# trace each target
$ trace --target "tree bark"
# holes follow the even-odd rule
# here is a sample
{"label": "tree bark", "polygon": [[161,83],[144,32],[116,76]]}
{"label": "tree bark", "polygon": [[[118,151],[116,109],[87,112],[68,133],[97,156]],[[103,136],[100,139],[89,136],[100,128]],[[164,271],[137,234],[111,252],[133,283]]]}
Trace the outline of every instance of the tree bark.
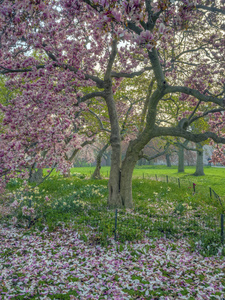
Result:
{"label": "tree bark", "polygon": [[184,172],[184,149],[181,144],[180,146],[179,144],[178,149],[178,173],[180,173]]}
{"label": "tree bark", "polygon": [[30,171],[29,182],[30,182],[33,183],[31,182],[40,183],[42,181],[43,177],[43,169],[39,169],[31,168]]}
{"label": "tree bark", "polygon": [[166,157],[166,159],[167,167],[171,167],[170,153],[169,155],[167,152]]}
{"label": "tree bark", "polygon": [[108,148],[109,144],[108,142],[99,152],[96,159],[96,167],[93,174],[92,175],[92,179],[101,179],[100,168],[101,170],[101,163],[102,157],[107,148]]}
{"label": "tree bark", "polygon": [[126,208],[131,208],[133,207],[132,190],[132,177],[134,168],[139,158],[139,151],[136,151],[132,149],[132,150],[128,152],[122,163],[121,173],[120,190],[121,197],[123,206]]}
{"label": "tree bark", "polygon": [[187,146],[189,142],[189,140],[185,140],[184,143],[178,143],[178,173],[180,173],[184,172],[184,149],[188,147]]}
{"label": "tree bark", "polygon": [[197,155],[196,166],[196,170],[194,174],[192,175],[197,176],[202,176],[206,175],[204,173],[203,156],[203,148],[201,144],[199,142],[196,146],[197,150]]}

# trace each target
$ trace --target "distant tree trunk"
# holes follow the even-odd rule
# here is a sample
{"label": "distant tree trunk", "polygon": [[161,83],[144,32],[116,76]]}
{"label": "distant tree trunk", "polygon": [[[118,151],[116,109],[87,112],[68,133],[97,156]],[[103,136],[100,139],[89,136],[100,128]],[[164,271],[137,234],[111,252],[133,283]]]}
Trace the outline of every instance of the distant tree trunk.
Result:
{"label": "distant tree trunk", "polygon": [[198,148],[197,152],[196,169],[195,173],[192,175],[197,176],[202,176],[206,175],[204,173],[203,156],[203,148],[201,144],[200,143],[196,145],[197,150]]}
{"label": "distant tree trunk", "polygon": [[169,155],[167,152],[166,157],[166,159],[167,167],[171,167],[170,153]]}
{"label": "distant tree trunk", "polygon": [[190,141],[186,140],[185,141],[183,144],[181,143],[178,144],[178,173],[180,173],[184,172],[184,146],[185,148],[188,144],[189,142]]}
{"label": "distant tree trunk", "polygon": [[31,182],[40,183],[42,181],[43,177],[43,169],[40,169],[30,168],[29,182],[33,183]]}
{"label": "distant tree trunk", "polygon": [[178,173],[180,173],[184,172],[184,149],[181,144],[180,146],[179,144],[178,149]]}
{"label": "distant tree trunk", "polygon": [[107,148],[108,148],[109,144],[108,142],[99,152],[96,159],[96,167],[92,176],[92,179],[101,179],[100,171],[101,167],[101,163],[102,157]]}
{"label": "distant tree trunk", "polygon": [[111,153],[109,153],[105,154],[104,158],[105,156],[106,166],[110,166],[111,162]]}

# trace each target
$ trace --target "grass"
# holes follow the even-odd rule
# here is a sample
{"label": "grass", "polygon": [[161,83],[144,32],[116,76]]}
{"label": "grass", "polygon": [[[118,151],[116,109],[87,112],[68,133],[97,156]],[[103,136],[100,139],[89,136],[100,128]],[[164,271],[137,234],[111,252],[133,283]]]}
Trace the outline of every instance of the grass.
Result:
{"label": "grass", "polygon": [[[147,166],[138,166],[134,169],[133,178],[143,178],[143,176],[146,178],[150,177],[155,176],[155,173],[158,177],[160,176],[164,176],[168,175],[169,178],[180,178],[181,184],[186,185],[195,182],[199,187],[203,186],[204,190],[209,189],[209,187],[213,188],[217,194],[225,198],[225,186],[224,182],[225,176],[225,168],[211,167],[208,166],[204,167],[205,176],[196,177],[192,175],[195,171],[195,166],[186,166],[184,173],[177,173],[177,167],[175,166],[170,167],[170,168],[163,166],[146,165]],[[84,175],[88,177],[93,173],[95,167],[80,167],[71,169],[71,174],[79,173]],[[103,178],[109,176],[110,167],[101,167],[101,173]]]}
{"label": "grass", "polygon": [[[150,177],[158,171],[158,178],[165,180],[162,176],[168,169],[160,167],[159,168],[135,169],[135,177],[142,175],[142,179],[138,178],[133,178],[133,195],[134,207],[133,211],[119,210],[117,225],[117,239],[121,242],[136,240],[146,237],[152,238],[157,237],[170,236],[178,238],[183,237],[190,237],[194,250],[198,245],[198,240],[202,239],[202,254],[215,254],[220,245],[220,216],[224,211],[217,199],[209,197],[209,193],[204,190],[203,180],[205,179],[211,187],[215,180],[215,176],[197,178],[196,191],[194,195],[191,183],[183,180],[180,189],[174,177],[178,174],[175,169],[170,169],[169,183],[161,181],[151,181],[145,177]],[[81,232],[82,239],[107,246],[110,238],[115,235],[115,212],[107,209],[107,179],[97,180],[90,180],[87,175],[91,168],[75,168],[71,170],[72,177],[65,178],[55,173],[34,190],[21,186],[19,181],[12,180],[8,185],[8,198],[18,201],[17,207],[8,215],[8,219],[15,217],[19,226],[35,228],[42,230],[47,227],[50,232],[62,227],[72,227]],[[217,181],[222,180],[222,173],[218,172]],[[210,250],[206,247],[215,244]],[[221,199],[224,208],[224,200]]]}
{"label": "grass", "polygon": [[[115,211],[107,209],[107,179],[97,180],[90,180],[90,168],[73,168],[71,177],[65,178],[55,173],[38,187],[34,189],[18,180],[12,180],[8,183],[7,192],[2,200],[8,207],[8,212],[0,217],[0,263],[4,276],[0,276],[0,293],[6,296],[1,299],[59,299],[156,299],[160,297],[173,297],[167,299],[195,299],[203,295],[208,299],[217,299],[225,294],[225,278],[223,266],[225,251],[221,243],[220,222],[221,206],[217,200],[209,197],[208,191],[200,190],[199,185],[204,186],[204,180],[214,188],[213,183],[224,179],[222,169],[206,168],[205,172],[215,172],[216,176],[194,177],[197,191],[194,195],[187,181],[182,183],[180,189],[174,177],[178,176],[175,169],[160,168],[135,169],[133,184],[134,209],[130,210],[118,209],[116,232],[115,230]],[[152,181],[147,178],[156,175],[161,176],[164,181]],[[207,284],[213,280],[213,291]],[[165,182],[165,174],[169,175],[169,183]],[[102,168],[102,173],[107,175],[107,168]],[[186,173],[180,176],[193,178]],[[189,167],[188,172],[194,172]]]}

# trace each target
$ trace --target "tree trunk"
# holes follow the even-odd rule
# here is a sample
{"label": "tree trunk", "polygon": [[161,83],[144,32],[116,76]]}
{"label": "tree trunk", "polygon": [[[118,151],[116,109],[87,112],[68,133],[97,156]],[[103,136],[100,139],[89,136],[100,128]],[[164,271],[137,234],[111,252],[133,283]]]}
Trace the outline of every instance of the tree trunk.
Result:
{"label": "tree trunk", "polygon": [[184,148],[187,147],[187,146],[189,142],[189,140],[185,140],[183,144],[181,143],[178,144],[178,150],[179,148],[178,153],[178,173],[184,172]]}
{"label": "tree trunk", "polygon": [[101,167],[101,163],[102,157],[107,148],[108,148],[109,144],[108,142],[99,152],[96,159],[96,167],[92,176],[92,179],[101,179],[100,171]]}
{"label": "tree trunk", "polygon": [[149,97],[145,128],[135,140],[130,142],[121,169],[121,144],[120,129],[116,106],[113,96],[111,73],[113,63],[117,53],[116,40],[113,40],[111,47],[112,49],[106,71],[104,78],[104,98],[107,105],[111,128],[110,144],[112,148],[111,165],[110,176],[108,186],[109,191],[108,204],[110,208],[120,207],[131,208],[133,207],[132,198],[132,176],[134,167],[139,158],[139,153],[150,140],[154,137],[155,127],[154,129],[158,102],[164,95],[166,84],[162,84],[162,80],[164,83],[164,77],[160,67],[160,63],[156,51],[148,52],[153,68],[158,69],[155,73],[159,88],[156,89],[152,95],[150,94],[146,97]]}
{"label": "tree trunk", "polygon": [[111,128],[110,142],[112,150],[111,159],[111,164],[109,180],[108,184],[108,188],[109,194],[107,203],[109,208],[116,208],[123,207],[122,201],[120,193],[120,181],[121,173],[120,175],[121,161],[121,143],[120,130],[117,112],[116,105],[113,97],[111,76],[105,75],[104,83],[105,87],[105,100],[107,105]]}
{"label": "tree trunk", "polygon": [[126,155],[126,156],[122,164],[121,172],[120,191],[122,202],[125,208],[131,208],[133,207],[132,190],[132,177],[134,168],[139,157],[138,158],[138,153],[132,152],[130,154]]}
{"label": "tree trunk", "polygon": [[120,189],[121,171],[120,169],[121,165],[121,148],[120,143],[117,143],[112,140],[111,145],[112,149],[111,162],[110,175],[108,185],[109,196],[108,199],[108,207],[111,208],[118,208],[123,207],[123,205],[120,193]]}
{"label": "tree trunk", "polygon": [[29,182],[30,182],[33,183],[31,182],[40,183],[42,181],[43,177],[43,169],[39,169],[31,168],[30,171]]}
{"label": "tree trunk", "polygon": [[111,154],[109,153],[105,154],[104,153],[105,163],[106,161],[106,166],[110,166],[111,162]]}
{"label": "tree trunk", "polygon": [[178,149],[178,173],[180,173],[184,172],[184,149],[181,144],[180,146],[179,144]]}
{"label": "tree trunk", "polygon": [[195,173],[192,175],[197,176],[202,176],[206,175],[204,173],[203,156],[203,148],[201,144],[198,144],[196,148],[198,149],[197,152],[196,169]]}
{"label": "tree trunk", "polygon": [[167,152],[166,157],[166,159],[167,167],[171,167],[170,153],[169,155]]}
{"label": "tree trunk", "polygon": [[64,179],[65,178],[69,178],[71,175],[70,169],[68,169],[66,173],[63,174]]}

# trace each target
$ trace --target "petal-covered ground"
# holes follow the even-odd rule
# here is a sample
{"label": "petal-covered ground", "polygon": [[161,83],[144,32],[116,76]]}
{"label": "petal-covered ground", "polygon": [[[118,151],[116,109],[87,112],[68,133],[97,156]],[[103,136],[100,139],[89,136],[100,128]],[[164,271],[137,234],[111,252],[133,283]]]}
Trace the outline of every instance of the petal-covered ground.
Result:
{"label": "petal-covered ground", "polygon": [[78,233],[72,230],[63,230],[59,232],[49,233],[45,231],[40,234],[30,233],[23,229],[4,227],[0,225],[0,299],[122,299],[225,299],[225,258],[215,257],[205,258],[189,251],[189,246],[185,240],[173,241],[166,239],[151,240],[147,239],[137,243],[118,244],[113,242],[107,249],[98,245],[93,246],[80,240]]}

